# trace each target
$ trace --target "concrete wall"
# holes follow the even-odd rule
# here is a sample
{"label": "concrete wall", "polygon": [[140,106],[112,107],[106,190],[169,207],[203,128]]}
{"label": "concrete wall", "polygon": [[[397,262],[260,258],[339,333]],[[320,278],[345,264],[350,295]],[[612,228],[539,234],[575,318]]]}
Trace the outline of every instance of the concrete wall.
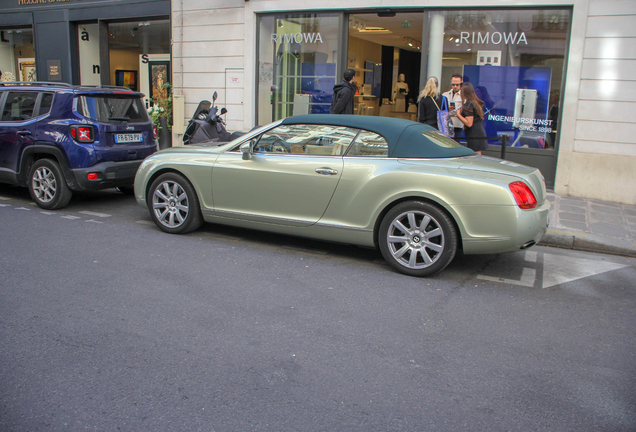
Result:
{"label": "concrete wall", "polygon": [[[245,65],[245,44],[250,43],[245,34],[245,0],[240,0],[172,0],[173,48],[172,59],[174,95],[185,95],[185,124],[190,119],[199,102],[204,99],[212,101],[212,96],[215,91],[219,94],[216,105],[228,108],[227,120],[229,130],[243,130],[246,126],[244,109],[245,81],[243,70]],[[250,92],[248,100],[253,110],[253,96]],[[177,143],[182,138],[174,136],[173,142]]]}
{"label": "concrete wall", "polygon": [[[567,106],[575,106],[562,121],[561,147],[559,151],[555,192],[567,195],[632,204],[636,204],[636,123],[632,114],[636,108],[636,18],[636,3],[632,0],[591,0],[588,5],[576,4],[568,73]],[[582,22],[586,25],[576,25],[578,18]]]}

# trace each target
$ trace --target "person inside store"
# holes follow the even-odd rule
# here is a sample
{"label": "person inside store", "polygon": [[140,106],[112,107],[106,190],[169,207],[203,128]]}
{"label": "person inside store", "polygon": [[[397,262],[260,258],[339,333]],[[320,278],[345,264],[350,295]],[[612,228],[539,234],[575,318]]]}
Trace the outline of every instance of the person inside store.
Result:
{"label": "person inside store", "polygon": [[461,85],[462,107],[456,110],[456,115],[463,125],[468,147],[477,153],[481,155],[482,151],[486,149],[488,144],[486,132],[483,124],[484,112],[484,102],[477,98],[473,87],[471,83],[466,82]]}
{"label": "person inside store", "polygon": [[559,98],[559,93],[555,91],[551,92],[549,97],[548,118],[551,121],[550,126],[551,130],[546,136],[546,148],[554,148],[555,144],[556,137],[556,133],[558,129]]}
{"label": "person inside store", "polygon": [[443,94],[447,99],[450,105],[449,108],[451,119],[454,129],[454,139],[458,142],[464,137],[463,130],[463,125],[462,123],[455,114],[457,109],[461,108],[462,100],[460,92],[463,81],[462,75],[458,74],[453,74],[451,78],[451,90],[443,93]]}
{"label": "person inside store", "polygon": [[408,108],[406,102],[406,98],[409,93],[409,87],[407,81],[406,83],[405,74],[399,73],[398,80],[395,84],[393,90],[393,101],[395,104],[395,112],[406,112]]}
{"label": "person inside store", "polygon": [[427,124],[437,129],[438,128],[437,119],[437,113],[444,105],[448,108],[448,103],[445,98],[447,97],[440,95],[438,79],[432,75],[428,80],[425,86],[418,97],[418,121],[421,123]]}
{"label": "person inside store", "polygon": [[333,98],[330,110],[330,114],[354,114],[354,96],[357,90],[355,70],[351,69],[346,69],[343,74],[343,81],[333,87]]}

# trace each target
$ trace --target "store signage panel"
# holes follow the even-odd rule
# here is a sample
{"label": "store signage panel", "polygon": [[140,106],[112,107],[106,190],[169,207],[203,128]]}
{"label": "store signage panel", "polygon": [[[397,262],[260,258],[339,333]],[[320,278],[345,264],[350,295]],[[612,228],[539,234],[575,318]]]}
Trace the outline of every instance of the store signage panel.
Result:
{"label": "store signage panel", "polygon": [[280,34],[271,34],[271,43],[324,43],[320,33],[302,33],[298,33]]}
{"label": "store signage panel", "polygon": [[486,33],[478,32],[460,32],[459,44],[468,43],[487,44],[491,43],[497,45],[502,43],[506,45],[518,45],[522,43],[528,45],[525,32],[484,32]]}

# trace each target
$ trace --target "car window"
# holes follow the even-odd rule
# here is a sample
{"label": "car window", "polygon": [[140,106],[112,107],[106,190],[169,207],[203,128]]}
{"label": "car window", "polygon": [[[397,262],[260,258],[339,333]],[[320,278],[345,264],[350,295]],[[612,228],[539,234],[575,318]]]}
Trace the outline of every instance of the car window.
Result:
{"label": "car window", "polygon": [[449,148],[462,147],[462,145],[458,143],[453,139],[448,137],[437,130],[422,131],[422,135],[429,139],[432,143],[441,147]]}
{"label": "car window", "polygon": [[388,145],[385,139],[378,134],[369,131],[361,130],[350,149],[345,156],[384,157],[388,156]]}
{"label": "car window", "polygon": [[47,114],[50,110],[52,103],[54,93],[44,93],[43,92],[42,97],[40,104],[38,115],[42,115]]}
{"label": "car window", "polygon": [[87,95],[78,97],[77,111],[83,116],[101,122],[112,122],[116,123],[125,119],[131,122],[145,122],[150,120],[141,98],[137,97],[108,95]]}
{"label": "car window", "polygon": [[256,153],[278,153],[320,155],[332,155],[336,156],[343,155],[357,134],[357,129],[338,126],[324,125],[281,125],[263,134],[257,139],[252,140],[252,151]]}
{"label": "car window", "polygon": [[8,92],[6,100],[3,108],[1,121],[24,121],[32,118],[36,100],[38,93],[34,92]]}

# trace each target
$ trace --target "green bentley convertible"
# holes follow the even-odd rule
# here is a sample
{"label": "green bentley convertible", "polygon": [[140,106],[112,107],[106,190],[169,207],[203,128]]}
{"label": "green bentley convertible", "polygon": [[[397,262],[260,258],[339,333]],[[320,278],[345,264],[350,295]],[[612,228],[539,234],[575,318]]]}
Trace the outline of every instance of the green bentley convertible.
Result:
{"label": "green bentley convertible", "polygon": [[442,270],[452,261],[459,248],[466,254],[498,253],[528,248],[540,240],[546,229],[549,209],[543,177],[537,169],[502,160],[479,156],[428,126],[406,120],[378,117],[343,115],[302,115],[284,119],[253,131],[229,143],[214,147],[192,146],[172,148],[155,153],[142,162],[135,179],[135,196],[141,206],[148,209],[156,225],[167,233],[185,233],[197,229],[203,221],[331,241],[379,248],[387,262],[400,272],[415,276],[426,276]]}

